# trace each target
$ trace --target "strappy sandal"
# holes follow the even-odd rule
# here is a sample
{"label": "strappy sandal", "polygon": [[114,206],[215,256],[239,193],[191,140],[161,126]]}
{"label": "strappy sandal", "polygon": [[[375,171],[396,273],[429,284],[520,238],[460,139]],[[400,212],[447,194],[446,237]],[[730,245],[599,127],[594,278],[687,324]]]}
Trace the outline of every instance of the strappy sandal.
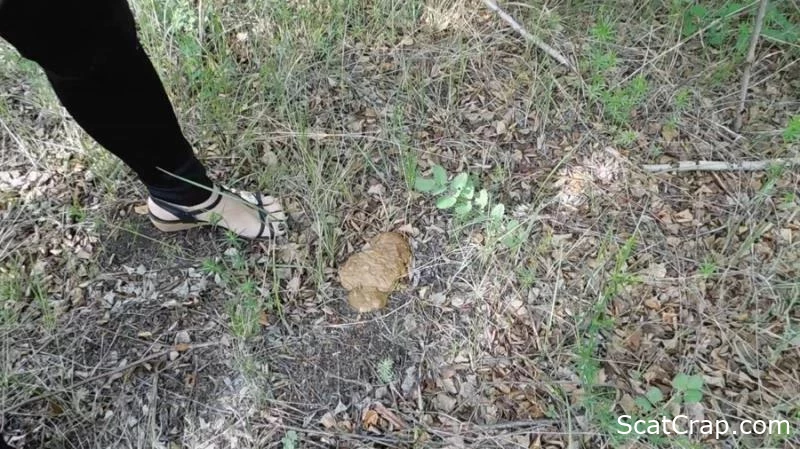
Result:
{"label": "strappy sandal", "polygon": [[[176,232],[201,226],[216,225],[226,228],[243,237],[250,238],[269,238],[285,234],[286,230],[286,216],[279,202],[274,197],[246,192],[237,192],[215,185],[210,204],[195,208],[176,205],[153,197],[148,198],[149,216],[155,227],[164,232]],[[253,210],[258,215],[253,215]]]}

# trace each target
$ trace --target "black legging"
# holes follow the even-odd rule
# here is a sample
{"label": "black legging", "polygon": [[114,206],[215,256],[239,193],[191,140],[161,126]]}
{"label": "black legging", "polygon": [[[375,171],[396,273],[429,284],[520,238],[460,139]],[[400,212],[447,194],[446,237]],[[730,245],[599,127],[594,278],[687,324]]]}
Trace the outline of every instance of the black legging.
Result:
{"label": "black legging", "polygon": [[[0,0],[0,36],[12,44],[23,56],[36,62],[43,68],[59,99],[80,126],[100,144],[120,158],[135,171],[152,196],[171,202],[187,205],[198,204],[210,196],[208,190],[195,186],[192,182],[211,187],[203,166],[194,155],[192,148],[183,135],[171,105],[158,76],[137,38],[134,19],[126,0]],[[187,182],[163,172],[158,168],[191,181]]]}

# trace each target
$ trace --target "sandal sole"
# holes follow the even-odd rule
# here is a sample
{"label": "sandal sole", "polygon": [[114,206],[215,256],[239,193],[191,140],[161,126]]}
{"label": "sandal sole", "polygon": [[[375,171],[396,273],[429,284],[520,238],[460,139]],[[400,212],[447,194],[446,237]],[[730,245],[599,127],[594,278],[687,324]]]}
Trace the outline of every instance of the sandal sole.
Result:
{"label": "sandal sole", "polygon": [[151,221],[156,228],[163,232],[177,232],[195,228],[208,225],[208,223],[183,223],[179,222],[175,223],[168,223],[155,220],[151,218]]}

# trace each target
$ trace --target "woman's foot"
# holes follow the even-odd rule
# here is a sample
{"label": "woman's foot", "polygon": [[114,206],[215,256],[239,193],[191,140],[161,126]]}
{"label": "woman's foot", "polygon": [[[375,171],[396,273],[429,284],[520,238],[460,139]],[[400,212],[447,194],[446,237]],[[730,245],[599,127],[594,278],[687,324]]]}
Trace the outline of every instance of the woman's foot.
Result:
{"label": "woman's foot", "polygon": [[228,229],[245,238],[269,238],[285,234],[286,230],[286,216],[279,201],[273,197],[245,192],[236,193],[216,185],[209,199],[202,203],[194,206],[182,206],[149,197],[147,203],[151,220],[158,229],[167,232],[178,231],[206,225],[217,225]]}

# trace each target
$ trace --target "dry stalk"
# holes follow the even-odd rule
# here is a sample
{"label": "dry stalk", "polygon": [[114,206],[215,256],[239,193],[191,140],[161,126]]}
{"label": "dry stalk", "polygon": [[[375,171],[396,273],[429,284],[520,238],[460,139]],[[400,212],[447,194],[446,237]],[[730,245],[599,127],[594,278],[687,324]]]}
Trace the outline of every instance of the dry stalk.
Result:
{"label": "dry stalk", "polygon": [[496,13],[516,31],[526,39],[564,66],[574,70],[573,66],[563,54],[526,30],[512,17],[501,8],[499,6],[495,0],[483,0],[483,3],[490,9]]}
{"label": "dry stalk", "polygon": [[739,106],[736,112],[733,130],[738,133],[741,129],[743,122],[743,118],[745,114],[745,104],[749,87],[751,72],[755,57],[755,52],[761,32],[768,3],[768,0],[760,0],[759,7],[754,25],[749,47],[742,76],[739,102]]}

